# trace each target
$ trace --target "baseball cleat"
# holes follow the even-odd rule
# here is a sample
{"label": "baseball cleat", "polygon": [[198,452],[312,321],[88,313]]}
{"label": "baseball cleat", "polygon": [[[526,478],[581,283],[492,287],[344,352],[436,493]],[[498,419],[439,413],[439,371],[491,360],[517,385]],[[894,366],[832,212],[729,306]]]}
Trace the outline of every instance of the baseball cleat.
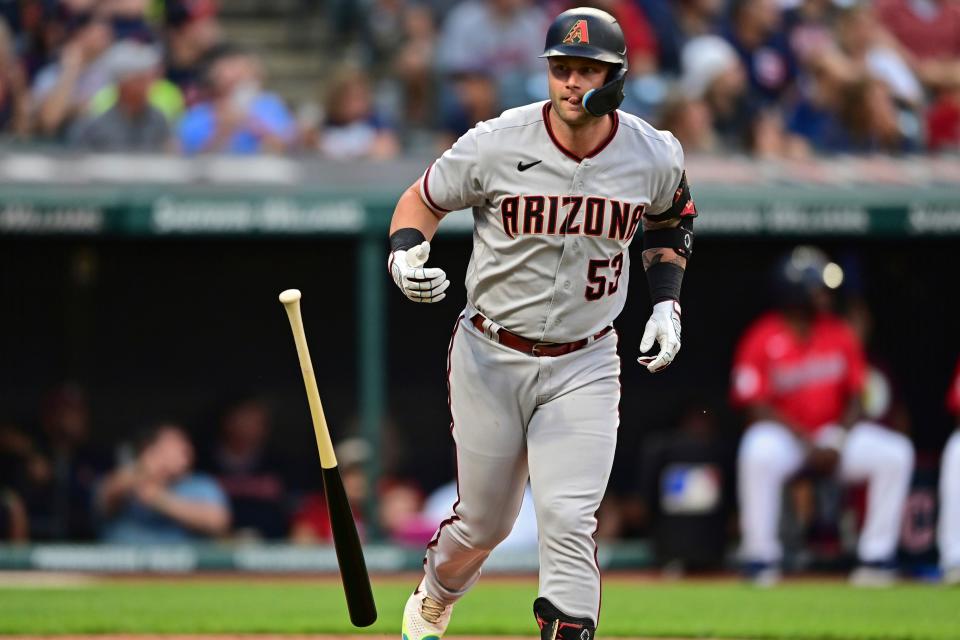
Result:
{"label": "baseball cleat", "polygon": [[402,640],[440,640],[449,624],[453,605],[445,606],[427,595],[422,582],[409,598],[404,609],[402,625]]}
{"label": "baseball cleat", "polygon": [[742,572],[746,580],[755,587],[766,588],[774,587],[782,581],[782,574],[778,565],[774,563],[752,561],[745,564],[742,568]]}

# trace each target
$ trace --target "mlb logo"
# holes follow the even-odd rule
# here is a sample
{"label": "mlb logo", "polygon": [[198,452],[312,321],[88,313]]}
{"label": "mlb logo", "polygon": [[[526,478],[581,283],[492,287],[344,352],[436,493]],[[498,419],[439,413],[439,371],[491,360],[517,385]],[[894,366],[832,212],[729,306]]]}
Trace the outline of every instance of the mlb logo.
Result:
{"label": "mlb logo", "polygon": [[711,464],[672,464],[665,468],[661,476],[661,503],[664,512],[673,515],[703,515],[715,510],[720,506],[721,490],[721,475],[718,468]]}

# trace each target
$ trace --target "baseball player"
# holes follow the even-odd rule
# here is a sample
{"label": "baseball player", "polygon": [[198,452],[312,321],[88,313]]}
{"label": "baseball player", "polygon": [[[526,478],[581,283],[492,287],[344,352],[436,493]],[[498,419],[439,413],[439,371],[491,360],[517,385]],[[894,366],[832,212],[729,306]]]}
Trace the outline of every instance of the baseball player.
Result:
{"label": "baseball player", "polygon": [[940,562],[944,575],[944,580],[947,584],[956,585],[960,584],[960,360],[958,360],[956,372],[948,392],[947,403],[948,409],[958,421],[958,426],[949,439],[942,456],[939,492],[940,492],[940,512],[938,526],[938,544],[940,555]]}
{"label": "baseball player", "polygon": [[529,476],[539,528],[540,585],[533,609],[544,639],[591,640],[600,609],[600,574],[595,558],[596,515],[610,473],[619,421],[620,368],[613,322],[625,304],[630,264],[629,246],[642,225],[643,258],[654,306],[639,347],[645,353],[658,341],[659,355],[638,359],[653,373],[670,365],[681,345],[679,290],[693,241],[692,224],[696,212],[685,177],[681,146],[673,136],[619,110],[627,62],[623,32],[613,17],[597,9],[578,8],[560,14],[548,29],[545,51],[550,100],[512,109],[469,130],[401,196],[392,219],[388,267],[396,284],[413,302],[441,301],[449,283],[442,269],[426,266],[432,237],[446,212],[470,207],[474,215],[473,248],[466,277],[467,305],[456,323],[448,352],[448,389],[458,469],[458,500],[426,550],[425,576],[405,606],[402,636],[407,640],[442,637],[455,604],[479,578],[481,566],[493,548],[511,532]]}
{"label": "baseball player", "polygon": [[777,528],[784,482],[804,467],[827,473],[837,473],[842,480],[868,482],[866,518],[858,543],[859,566],[851,576],[852,583],[867,586],[884,586],[896,578],[893,563],[902,515],[913,468],[914,452],[908,437],[861,418],[865,363],[861,346],[847,325],[826,310],[829,306],[828,284],[837,286],[843,274],[818,248],[800,246],[787,255],[776,270],[781,307],[760,317],[747,329],[736,350],[732,381],[733,403],[746,408],[750,422],[738,452],[738,481],[743,559],[748,573],[757,584],[768,585],[778,581],[781,552]]}

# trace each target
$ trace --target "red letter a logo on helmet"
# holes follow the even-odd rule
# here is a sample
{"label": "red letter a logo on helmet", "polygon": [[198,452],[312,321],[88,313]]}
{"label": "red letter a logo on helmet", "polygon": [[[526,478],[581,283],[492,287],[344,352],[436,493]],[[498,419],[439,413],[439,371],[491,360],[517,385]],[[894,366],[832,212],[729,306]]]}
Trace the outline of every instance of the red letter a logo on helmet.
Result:
{"label": "red letter a logo on helmet", "polygon": [[579,19],[570,29],[562,41],[563,44],[589,44],[589,37],[587,21],[583,19]]}

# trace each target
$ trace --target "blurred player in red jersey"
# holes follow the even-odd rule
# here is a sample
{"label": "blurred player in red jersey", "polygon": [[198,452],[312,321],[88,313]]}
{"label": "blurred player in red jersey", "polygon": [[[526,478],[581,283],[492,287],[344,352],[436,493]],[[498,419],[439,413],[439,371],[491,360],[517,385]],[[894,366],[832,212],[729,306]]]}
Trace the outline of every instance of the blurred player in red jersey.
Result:
{"label": "blurred player in red jersey", "polygon": [[845,481],[868,481],[868,499],[865,523],[858,544],[859,566],[851,576],[852,583],[871,586],[891,585],[895,578],[894,560],[902,513],[913,469],[914,450],[906,436],[862,419],[862,395],[866,364],[860,343],[845,323],[830,313],[830,290],[842,282],[842,270],[815,247],[795,247],[778,265],[776,276],[780,307],[759,317],[747,330],[736,349],[732,385],[733,404],[746,408],[749,423],[738,452],[739,493],[743,560],[749,576],[758,584],[765,585],[777,582],[782,551],[777,532],[784,482],[803,468],[838,476]]}
{"label": "blurred player in red jersey", "polygon": [[958,421],[958,426],[948,441],[942,457],[940,481],[940,513],[938,527],[938,543],[940,554],[940,560],[944,573],[944,582],[953,585],[960,585],[960,360],[958,360],[956,372],[948,392],[947,401],[948,410]]}

